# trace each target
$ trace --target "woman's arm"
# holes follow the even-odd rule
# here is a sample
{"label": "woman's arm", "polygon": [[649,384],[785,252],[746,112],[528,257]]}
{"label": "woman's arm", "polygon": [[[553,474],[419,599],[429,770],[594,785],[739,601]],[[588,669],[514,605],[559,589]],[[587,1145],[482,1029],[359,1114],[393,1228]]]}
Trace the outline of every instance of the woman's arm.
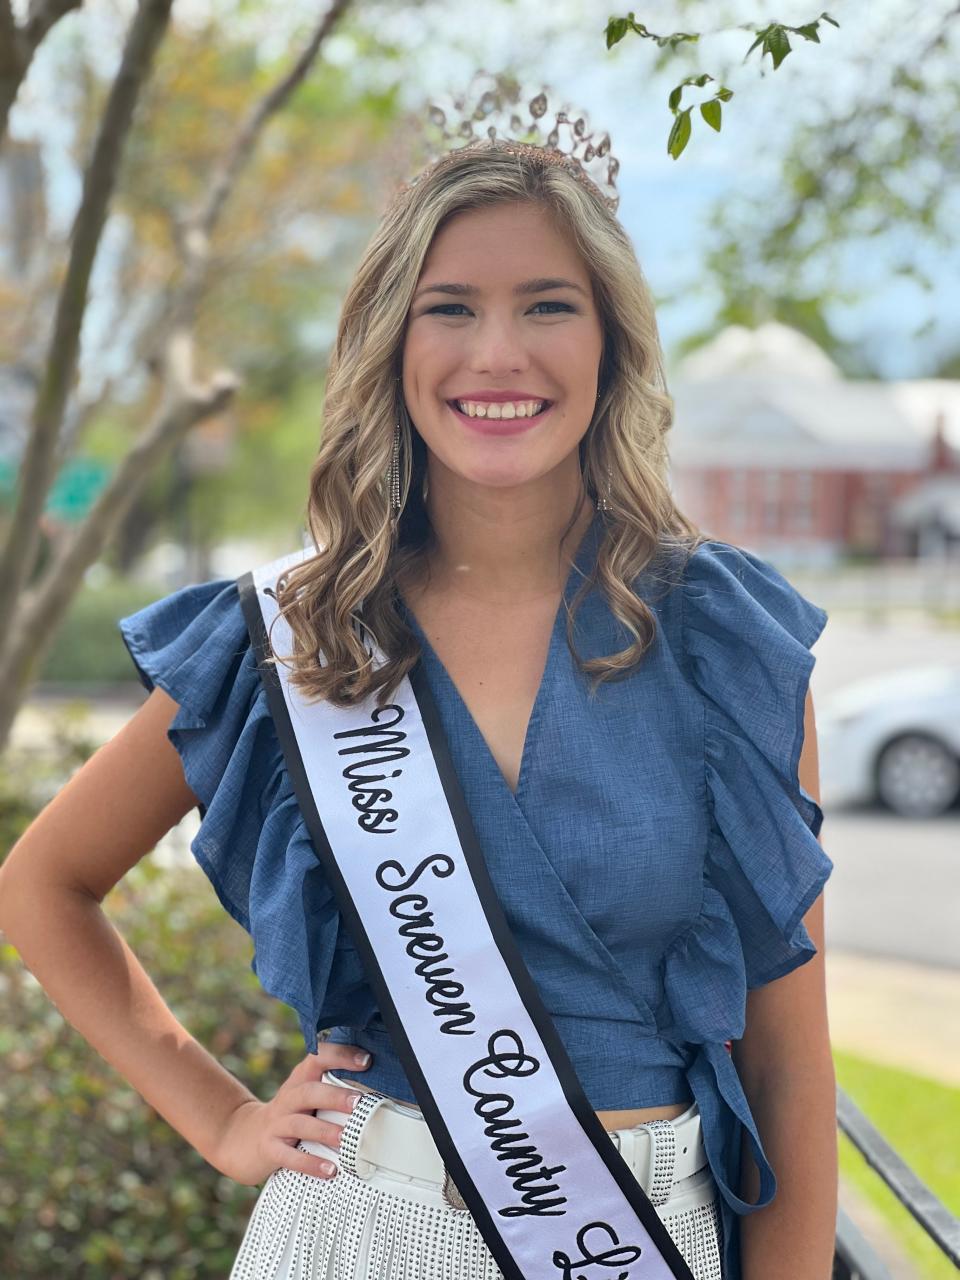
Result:
{"label": "woman's arm", "polygon": [[177,1020],[132,951],[102,910],[101,899],[197,802],[184,779],[180,759],[165,733],[178,705],[157,687],[127,724],[85,763],[37,817],[13,848],[0,869],[0,927],[64,1017],[199,1153],[215,1165],[218,1143],[232,1112],[255,1096],[205,1049]]}
{"label": "woman's arm", "polygon": [[[818,954],[788,975],[748,993],[745,1035],[733,1044],[733,1054],[765,1151],[779,1181],[776,1196],[767,1208],[741,1218],[742,1280],[830,1280],[835,1245],[837,1190],[836,1084],[828,1029],[824,961],[823,894],[803,917]],[[805,709],[804,741],[798,777],[805,790],[819,802],[819,770],[813,702],[808,690]],[[744,1141],[741,1196],[754,1203],[760,1191],[757,1171]]]}
{"label": "woman's arm", "polygon": [[370,1062],[356,1059],[357,1046],[324,1043],[300,1061],[270,1101],[262,1102],[211,1055],[178,1021],[131,949],[104,913],[101,902],[112,887],[198,802],[185,780],[180,757],[166,735],[178,704],[157,686],[129,722],[88,760],[35,819],[0,867],[0,927],[65,1018],[216,1170],[247,1185],[257,1185],[279,1166],[316,1176],[329,1176],[336,1167],[297,1146],[299,1138],[339,1146],[341,1124],[311,1114],[318,1109],[351,1111],[355,1092],[321,1082],[327,1068],[364,1069]]}

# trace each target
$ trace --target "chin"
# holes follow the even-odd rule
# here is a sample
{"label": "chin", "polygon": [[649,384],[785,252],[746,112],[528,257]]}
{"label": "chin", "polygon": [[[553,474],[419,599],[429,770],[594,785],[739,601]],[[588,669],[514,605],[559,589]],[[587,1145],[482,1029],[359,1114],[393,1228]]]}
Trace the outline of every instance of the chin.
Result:
{"label": "chin", "polygon": [[457,473],[462,481],[483,488],[508,490],[521,488],[527,485],[534,484],[542,478],[543,472],[527,472],[519,473],[515,471],[507,472],[497,472],[469,473],[461,472]]}

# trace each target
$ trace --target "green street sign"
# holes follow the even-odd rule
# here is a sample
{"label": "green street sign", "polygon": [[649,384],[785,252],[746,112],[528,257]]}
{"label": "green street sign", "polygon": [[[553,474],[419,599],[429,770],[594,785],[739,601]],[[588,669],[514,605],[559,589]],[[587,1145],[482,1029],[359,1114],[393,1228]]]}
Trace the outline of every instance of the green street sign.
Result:
{"label": "green street sign", "polygon": [[[83,519],[108,481],[113,467],[101,461],[80,456],[69,460],[59,474],[52,487],[45,505],[45,512],[57,519],[69,522],[77,522]],[[0,459],[0,506],[13,508],[19,464],[7,459]]]}
{"label": "green street sign", "polygon": [[48,514],[69,522],[77,522],[83,519],[109,480],[112,470],[110,465],[101,461],[81,456],[69,459],[58,476],[49,494],[45,509]]}

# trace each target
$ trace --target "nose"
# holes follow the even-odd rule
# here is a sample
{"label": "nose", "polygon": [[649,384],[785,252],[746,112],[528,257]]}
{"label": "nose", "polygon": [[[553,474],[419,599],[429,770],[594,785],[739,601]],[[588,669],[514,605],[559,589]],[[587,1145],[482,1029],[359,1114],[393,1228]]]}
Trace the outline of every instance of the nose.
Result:
{"label": "nose", "polygon": [[476,327],[471,343],[469,366],[472,373],[479,375],[486,374],[493,378],[526,371],[530,366],[530,356],[524,345],[518,326],[512,318],[488,316]]}

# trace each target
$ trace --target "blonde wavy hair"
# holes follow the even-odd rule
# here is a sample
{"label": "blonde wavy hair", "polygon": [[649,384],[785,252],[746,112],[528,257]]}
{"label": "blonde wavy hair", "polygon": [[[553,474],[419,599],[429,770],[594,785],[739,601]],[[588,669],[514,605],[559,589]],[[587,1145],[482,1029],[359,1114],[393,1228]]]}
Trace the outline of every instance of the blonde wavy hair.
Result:
{"label": "blonde wavy hair", "polygon": [[[641,572],[674,586],[687,556],[707,537],[676,507],[667,482],[667,437],[674,405],[667,392],[653,300],[628,236],[593,184],[546,157],[542,148],[495,139],[445,154],[396,192],[365,252],[344,301],[325,388],[322,441],[310,473],[307,522],[317,553],[284,573],[277,584],[277,603],[294,636],[294,654],[274,657],[290,666],[290,681],[307,700],[327,699],[339,708],[357,705],[376,691],[378,707],[389,701],[420,655],[420,643],[400,612],[400,587],[433,537],[423,494],[428,452],[403,403],[401,369],[408,311],[433,237],[457,213],[506,203],[531,202],[546,209],[579,252],[591,278],[604,335],[597,405],[579,449],[585,493],[594,503],[601,492],[608,503],[596,562],[567,608],[567,640],[580,671],[600,681],[625,677],[638,665],[655,637],[655,615],[631,585]],[[573,645],[573,624],[579,603],[595,583],[633,642],[618,653],[583,661]],[[396,422],[401,425],[400,517],[393,521],[388,479]],[[362,632],[374,639],[387,660],[376,667]],[[560,540],[577,524],[579,506]]]}

